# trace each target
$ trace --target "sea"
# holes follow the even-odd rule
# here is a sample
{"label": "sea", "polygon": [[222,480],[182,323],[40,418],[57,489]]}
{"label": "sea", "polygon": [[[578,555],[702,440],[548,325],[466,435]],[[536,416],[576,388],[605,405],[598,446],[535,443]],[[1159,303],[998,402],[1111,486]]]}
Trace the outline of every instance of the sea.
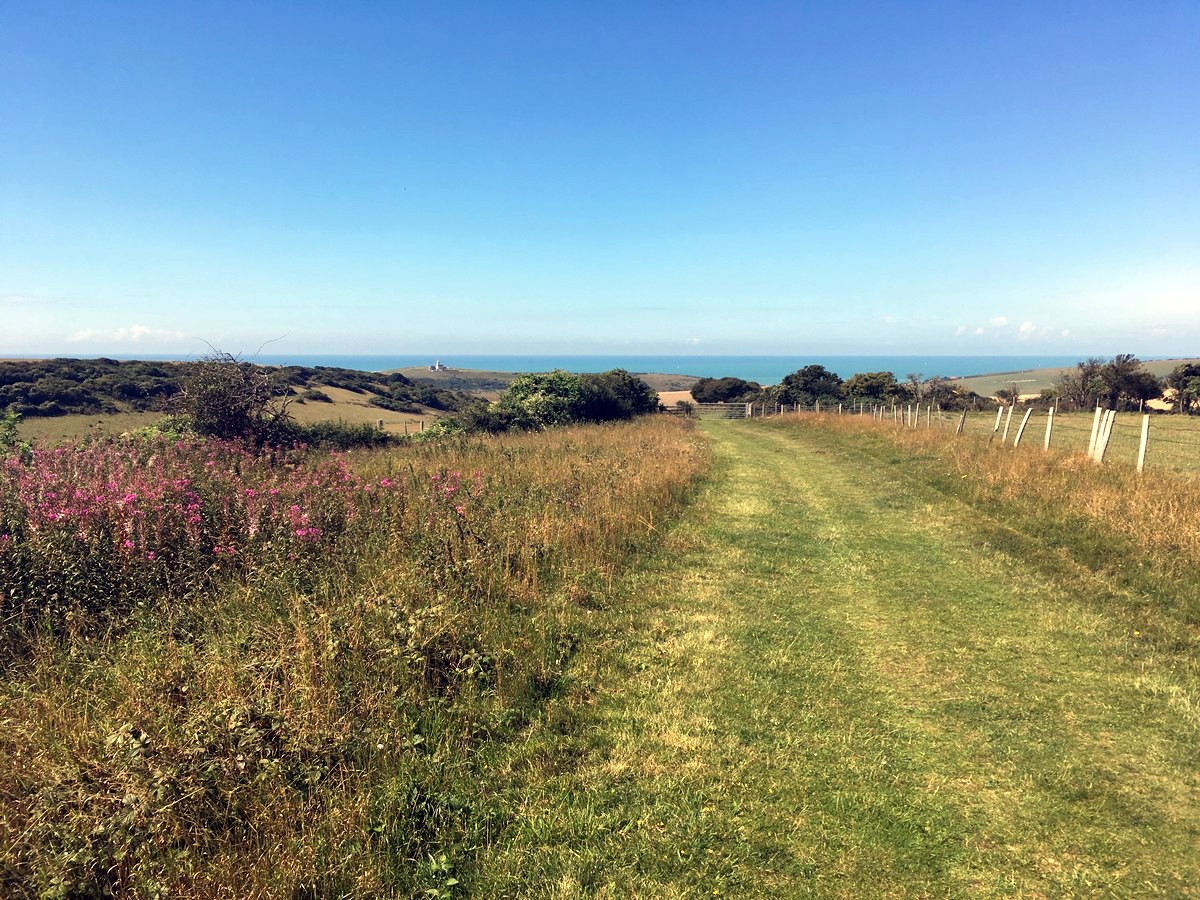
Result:
{"label": "sea", "polygon": [[[834,355],[814,354],[792,355],[596,355],[356,354],[260,353],[247,359],[263,365],[329,366],[368,371],[430,366],[437,363],[450,368],[506,372],[543,372],[559,369],[575,373],[603,372],[620,367],[632,373],[656,373],[718,378],[731,376],[765,385],[778,384],[786,375],[810,364],[821,365],[845,379],[862,372],[891,371],[900,381],[912,372],[924,377],[961,377],[1019,372],[1031,369],[1074,365],[1080,357],[1061,355]],[[196,355],[183,356],[122,354],[109,357],[121,359],[196,359]]]}
{"label": "sea", "polygon": [[263,365],[332,366],[371,371],[440,364],[452,368],[507,372],[543,372],[559,369],[575,373],[600,372],[618,368],[634,373],[657,373],[719,378],[729,376],[768,385],[779,383],[786,375],[810,364],[822,365],[844,379],[861,372],[891,371],[901,381],[911,372],[926,378],[999,374],[1046,367],[1071,366],[1078,362],[1078,356],[1021,355],[991,356],[843,355],[808,354],[791,356],[727,355],[516,355],[349,355],[259,354],[254,360]]}

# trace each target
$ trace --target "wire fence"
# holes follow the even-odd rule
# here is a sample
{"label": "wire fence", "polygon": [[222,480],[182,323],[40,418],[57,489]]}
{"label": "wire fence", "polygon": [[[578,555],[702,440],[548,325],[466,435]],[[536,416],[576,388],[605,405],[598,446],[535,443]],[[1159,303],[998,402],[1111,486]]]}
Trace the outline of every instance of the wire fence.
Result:
{"label": "wire fence", "polygon": [[740,417],[757,417],[785,414],[824,414],[861,416],[892,427],[936,429],[982,436],[998,446],[1034,446],[1089,456],[1099,463],[1131,464],[1140,470],[1160,468],[1181,471],[1200,471],[1200,417],[1177,414],[1152,414],[1116,412],[1099,408],[1092,412],[1068,412],[1002,407],[992,410],[942,410],[935,404],[816,404],[810,405],[758,403],[724,405],[745,407]]}

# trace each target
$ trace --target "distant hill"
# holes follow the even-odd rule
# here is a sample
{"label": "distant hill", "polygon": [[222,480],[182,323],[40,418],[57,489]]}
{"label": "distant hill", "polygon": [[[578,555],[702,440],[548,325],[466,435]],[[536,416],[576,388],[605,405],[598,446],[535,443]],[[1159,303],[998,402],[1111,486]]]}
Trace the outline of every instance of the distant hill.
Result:
{"label": "distant hill", "polygon": [[[103,415],[132,412],[168,411],[172,397],[180,391],[190,371],[190,362],[119,361],[106,358],[88,359],[61,358],[49,360],[0,360],[0,411],[14,409],[26,418],[63,416],[72,414]],[[428,409],[453,412],[469,399],[446,385],[417,384],[398,373],[378,373],[331,367],[284,366],[263,368],[274,370],[281,395],[290,394],[298,404],[332,402],[330,388],[359,397],[361,404],[395,412],[419,414]]]}
{"label": "distant hill", "polygon": [[[955,385],[987,397],[994,396],[997,391],[1015,385],[1023,396],[1040,394],[1043,389],[1052,388],[1059,377],[1074,368],[1074,366],[1034,369],[978,375],[954,380]],[[1160,378],[1167,375],[1180,364],[1200,362],[1198,358],[1182,358],[1178,359],[1148,360],[1143,361],[1144,368]]]}
{"label": "distant hill", "polygon": [[[448,389],[480,395],[493,395],[503,391],[520,373],[451,368],[435,370],[428,367],[407,367],[390,371],[402,375],[416,383],[424,383]],[[657,392],[687,390],[699,380],[697,376],[655,373],[632,373]]]}

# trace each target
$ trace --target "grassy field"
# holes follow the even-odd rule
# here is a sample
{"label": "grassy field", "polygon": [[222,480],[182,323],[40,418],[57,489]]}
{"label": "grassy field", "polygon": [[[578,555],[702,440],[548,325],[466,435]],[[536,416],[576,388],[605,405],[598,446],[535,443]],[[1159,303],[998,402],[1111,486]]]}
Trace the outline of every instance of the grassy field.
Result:
{"label": "grassy field", "polygon": [[[1054,387],[1056,380],[1063,374],[1074,367],[1054,367],[1002,373],[983,374],[957,379],[954,383],[966,390],[975,392],[983,396],[994,396],[996,391],[1016,385],[1022,395],[1038,395],[1044,389]],[[1200,359],[1194,358],[1182,358],[1167,360],[1152,360],[1144,362],[1144,369],[1161,378],[1165,376],[1182,363],[1198,363]]]}
{"label": "grassy field", "polygon": [[24,418],[17,428],[23,439],[51,443],[83,437],[94,434],[105,435],[117,435],[151,425],[162,417],[162,413],[148,412],[124,412],[112,414],[92,415],[74,415]]}
{"label": "grassy field", "polygon": [[407,413],[391,411],[369,404],[369,397],[340,388],[322,387],[321,391],[332,399],[332,403],[309,401],[302,403],[293,402],[288,408],[289,413],[301,424],[311,424],[324,421],[342,421],[352,424],[374,424],[382,420],[386,431],[399,434],[414,432],[436,420],[443,413],[425,408],[421,413]]}
{"label": "grassy field", "polygon": [[[1200,481],[1167,473],[1154,480],[1027,447],[1002,450],[979,435],[884,427],[859,417],[826,415],[701,424],[706,440],[665,416],[630,425],[434,443],[321,462],[343,505],[364,503],[372,514],[343,519],[291,462],[277,474],[282,522],[325,509],[321,544],[305,528],[239,538],[259,549],[238,578],[131,607],[121,627],[88,631],[87,618],[66,618],[66,634],[38,633],[0,682],[0,894],[82,896],[104,889],[135,897],[651,897],[1190,896],[1200,878]],[[233,528],[272,491],[243,481],[266,464],[236,464],[228,491],[208,472],[205,483]],[[48,533],[57,514],[29,501],[46,520],[29,545],[64,553]],[[129,565],[166,577],[140,545]],[[113,515],[130,517],[128,487],[118,486]],[[712,454],[699,495],[693,485]]]}
{"label": "grassy field", "polygon": [[[386,431],[395,434],[415,433],[445,414],[435,410],[424,409],[419,413],[396,412],[369,405],[367,396],[343,389],[325,386],[321,389],[333,402],[307,401],[303,403],[292,402],[287,410],[298,423],[307,424],[328,421],[341,421],[351,424],[374,424],[382,420]],[[151,425],[163,417],[161,412],[123,412],[113,414],[91,415],[73,415],[25,418],[18,426],[23,439],[54,443],[94,434],[118,435]]]}
{"label": "grassy field", "polygon": [[[1155,414],[1151,416],[1146,462],[1149,470],[1193,472],[1200,471],[1200,417],[1171,414]],[[1139,449],[1143,415],[1135,412],[1117,414],[1105,459],[1106,465],[1135,466]],[[1055,413],[1051,439],[1051,449],[1076,454],[1086,454],[1094,420],[1094,412]],[[997,408],[968,411],[963,433],[986,437],[992,435],[997,423]],[[1044,447],[1048,418],[1047,410],[1033,410],[1022,438],[1022,445]],[[923,409],[918,424],[918,431],[930,428],[943,432],[952,431],[957,427],[960,413],[953,411],[935,412],[928,416]],[[1017,436],[1025,411],[1021,406],[1014,409],[1011,420],[1005,407],[993,440],[998,448],[1004,437],[1007,424],[1007,444],[1011,444]],[[894,422],[888,409],[886,422]]]}
{"label": "grassy field", "polygon": [[658,542],[661,527],[678,513],[706,459],[705,447],[686,423],[661,417],[623,425],[410,445],[384,453],[253,458],[237,445],[109,444],[68,452],[36,451],[28,461],[0,466],[0,897],[460,897],[474,855],[515,813],[491,798],[489,756],[553,711],[571,661],[615,576]]}
{"label": "grassy field", "polygon": [[[321,384],[320,389],[332,402],[313,401],[298,402],[298,392],[287,410],[296,421],[305,425],[329,421],[340,421],[352,424],[375,424],[382,420],[384,430],[394,434],[416,433],[447,413],[429,408],[421,408],[420,412],[395,412],[369,404],[370,395]],[[121,412],[101,415],[73,415],[27,418],[18,426],[23,439],[54,443],[94,434],[117,435],[153,424],[163,414],[150,412]],[[413,380],[428,381],[437,388],[462,391],[493,401],[516,376],[512,373],[486,372],[471,370],[451,370],[431,373],[426,367],[397,370]],[[656,390],[667,390],[671,385],[695,383],[693,377],[668,375],[647,375],[642,377]]]}
{"label": "grassy field", "polygon": [[793,421],[705,424],[715,444],[715,475],[654,566],[615,585],[617,623],[605,650],[582,655],[575,672],[577,705],[537,725],[527,745],[508,759],[507,800],[517,813],[494,847],[483,853],[474,887],[480,896],[578,897],[799,896],[1185,896],[1200,883],[1200,774],[1197,574],[1189,556],[1162,581],[1118,562],[1128,541],[1108,520],[1062,516],[1050,503],[994,494],[986,470],[963,478],[931,446],[898,444],[887,434],[849,423],[828,427]]}

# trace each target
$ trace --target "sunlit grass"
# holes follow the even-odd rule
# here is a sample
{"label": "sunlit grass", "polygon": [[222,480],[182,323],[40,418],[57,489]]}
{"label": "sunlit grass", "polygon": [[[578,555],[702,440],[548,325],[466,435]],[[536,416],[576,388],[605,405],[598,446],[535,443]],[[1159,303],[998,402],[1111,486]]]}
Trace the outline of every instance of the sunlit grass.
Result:
{"label": "sunlit grass", "polygon": [[[774,423],[713,423],[716,471],[653,568],[622,578],[615,589],[633,598],[604,655],[581,654],[575,666],[581,696],[572,717],[535,728],[510,764],[513,793],[524,812],[482,861],[475,887],[489,896],[1025,896],[1181,894],[1200,876],[1193,852],[1197,797],[1194,628],[1180,621],[1172,588],[1148,599],[1137,581],[1110,581],[1090,550],[1111,537],[1101,522],[1060,526],[1052,497],[1037,504],[983,495],[925,446],[897,444],[877,429],[781,420]],[[1029,553],[1052,534],[1047,555]]]}
{"label": "sunlit grass", "polygon": [[263,555],[238,579],[143,610],[135,605],[120,629],[27,633],[22,655],[11,661],[0,684],[0,878],[6,895],[231,897],[410,896],[431,889],[453,894],[475,848],[516,811],[486,803],[484,758],[552,706],[591,616],[611,600],[607,586],[637,555],[654,546],[705,465],[704,443],[683,424],[665,419],[506,438],[466,439],[350,458],[349,466],[364,484],[393,483],[396,502],[373,525],[362,523],[300,573],[287,554]]}

